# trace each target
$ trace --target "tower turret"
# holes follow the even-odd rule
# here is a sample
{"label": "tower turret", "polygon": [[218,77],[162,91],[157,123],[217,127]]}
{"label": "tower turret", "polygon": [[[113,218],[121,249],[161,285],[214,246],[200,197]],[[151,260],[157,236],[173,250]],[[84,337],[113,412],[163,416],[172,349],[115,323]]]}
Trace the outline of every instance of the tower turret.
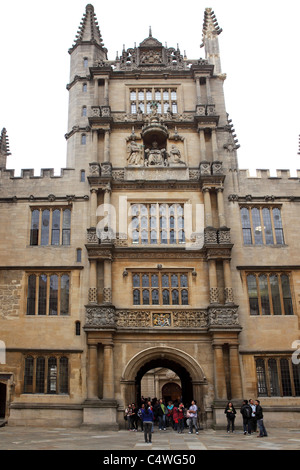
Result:
{"label": "tower turret", "polygon": [[6,168],[7,156],[11,155],[10,151],[9,150],[9,142],[6,129],[4,128],[3,128],[1,133],[0,140],[0,169]]}
{"label": "tower turret", "polygon": [[205,8],[204,18],[203,29],[202,43],[200,47],[205,47],[205,57],[209,62],[215,66],[214,72],[216,75],[221,73],[221,65],[218,35],[221,34],[222,30],[219,26],[216,17],[212,8]]}
{"label": "tower turret", "polygon": [[68,130],[66,137],[68,142],[67,149],[67,163],[68,167],[74,167],[79,161],[84,169],[86,165],[87,151],[91,142],[89,132],[88,112],[95,103],[95,85],[98,89],[98,80],[94,80],[90,73],[91,68],[96,64],[103,63],[107,60],[107,50],[104,46],[100,30],[93,5],[88,4],[80,24],[73,46],[69,50],[70,58],[70,81],[67,87],[69,95]]}

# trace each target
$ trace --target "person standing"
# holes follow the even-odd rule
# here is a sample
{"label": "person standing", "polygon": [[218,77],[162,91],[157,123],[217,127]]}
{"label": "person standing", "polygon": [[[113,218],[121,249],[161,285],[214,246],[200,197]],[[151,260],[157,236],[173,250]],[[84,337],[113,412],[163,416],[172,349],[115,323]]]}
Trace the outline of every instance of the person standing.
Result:
{"label": "person standing", "polygon": [[145,442],[147,443],[151,443],[152,441],[152,428],[154,417],[153,412],[150,407],[147,403],[143,409],[142,408],[141,414],[142,412],[142,417],[144,433]]}
{"label": "person standing", "polygon": [[184,415],[185,411],[183,403],[180,403],[177,411],[178,413],[178,433],[183,433],[184,427]]}
{"label": "person standing", "polygon": [[259,429],[259,435],[256,437],[267,437],[268,435],[266,429],[264,425],[263,416],[263,409],[260,404],[260,401],[258,400],[255,401],[256,409],[256,418]]}
{"label": "person standing", "polygon": [[249,434],[250,436],[251,432],[251,421],[252,409],[248,402],[248,400],[244,400],[240,410],[241,415],[242,413],[243,421],[243,425],[244,435]]}
{"label": "person standing", "polygon": [[189,434],[192,434],[193,432],[193,427],[195,427],[195,431],[197,435],[198,434],[197,417],[198,408],[194,399],[191,403],[191,405],[188,411],[189,423]]}
{"label": "person standing", "polygon": [[250,421],[251,429],[251,433],[253,433],[257,431],[257,422],[255,412],[256,414],[256,407],[252,398],[251,400],[250,398],[249,403],[252,409],[251,419]]}
{"label": "person standing", "polygon": [[230,431],[230,427],[232,428],[232,432],[236,431],[235,430],[234,422],[235,420],[236,411],[232,403],[233,402],[228,402],[224,412],[226,414],[227,420],[227,430],[228,434]]}

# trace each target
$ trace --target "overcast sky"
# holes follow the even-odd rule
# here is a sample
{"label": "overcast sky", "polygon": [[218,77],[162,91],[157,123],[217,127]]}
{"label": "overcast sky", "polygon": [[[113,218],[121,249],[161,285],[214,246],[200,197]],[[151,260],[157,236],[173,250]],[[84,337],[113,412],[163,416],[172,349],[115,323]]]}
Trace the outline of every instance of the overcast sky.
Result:
{"label": "overcast sky", "polygon": [[[120,54],[125,43],[126,49],[148,37],[150,25],[154,37],[171,48],[179,45],[182,55],[185,50],[189,59],[204,58],[204,48],[200,48],[205,7],[212,7],[223,32],[219,37],[222,72],[228,74],[224,86],[227,111],[233,122],[239,143],[238,157],[240,169],[249,168],[252,174],[255,168],[280,169],[290,169],[292,177],[300,166],[299,160],[300,108],[299,90],[300,78],[300,49],[299,38],[300,2],[293,0],[258,0],[245,1],[237,0],[186,1],[166,0],[154,0],[150,2],[115,0],[110,2],[94,0],[93,4],[109,59],[114,61],[117,50]],[[16,0],[1,3],[0,45],[1,51],[0,72],[1,90],[0,113],[0,130],[5,126],[9,137],[11,155],[8,159],[7,167],[16,169],[16,174],[20,174],[20,168],[33,168],[38,176],[41,168],[55,168],[55,173],[60,175],[60,169],[66,167],[66,141],[64,136],[67,131],[68,91],[70,57],[68,51],[73,43],[88,0],[53,0],[48,2],[39,0]]]}

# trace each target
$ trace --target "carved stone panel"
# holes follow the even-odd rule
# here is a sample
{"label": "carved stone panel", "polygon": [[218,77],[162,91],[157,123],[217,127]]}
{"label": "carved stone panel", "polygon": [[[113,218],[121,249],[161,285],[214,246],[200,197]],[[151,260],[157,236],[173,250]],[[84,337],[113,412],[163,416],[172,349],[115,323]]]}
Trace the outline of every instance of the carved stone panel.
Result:
{"label": "carved stone panel", "polygon": [[209,309],[209,327],[219,327],[223,328],[230,327],[240,327],[238,316],[238,311],[237,307],[213,307]]}
{"label": "carved stone panel", "polygon": [[115,319],[115,311],[113,307],[93,306],[86,306],[86,320],[85,327],[88,328],[102,329],[103,328],[115,328],[116,324]]}

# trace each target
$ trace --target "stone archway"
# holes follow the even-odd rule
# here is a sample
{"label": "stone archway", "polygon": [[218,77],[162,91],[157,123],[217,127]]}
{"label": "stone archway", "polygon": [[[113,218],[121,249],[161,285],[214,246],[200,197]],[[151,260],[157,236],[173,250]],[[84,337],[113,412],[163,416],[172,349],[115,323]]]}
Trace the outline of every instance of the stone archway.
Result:
{"label": "stone archway", "polygon": [[6,410],[7,391],[7,384],[3,383],[0,382],[0,418],[5,418]]}
{"label": "stone archway", "polygon": [[157,367],[165,367],[174,371],[180,377],[182,385],[182,392],[183,398],[187,403],[193,399],[196,399],[199,405],[203,404],[204,387],[207,383],[205,376],[201,367],[197,361],[192,356],[185,352],[176,348],[158,346],[160,347],[152,347],[141,351],[131,358],[124,368],[121,381],[122,387],[123,402],[125,407],[129,403],[136,402],[139,397],[140,392],[139,387],[141,379],[146,372],[151,369]]}

